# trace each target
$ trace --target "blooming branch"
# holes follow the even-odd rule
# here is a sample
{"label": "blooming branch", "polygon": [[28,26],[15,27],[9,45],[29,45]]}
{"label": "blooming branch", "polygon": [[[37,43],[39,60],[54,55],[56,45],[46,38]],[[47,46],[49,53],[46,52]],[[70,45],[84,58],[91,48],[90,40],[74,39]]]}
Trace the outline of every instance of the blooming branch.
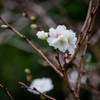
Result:
{"label": "blooming branch", "polygon": [[[79,35],[79,37],[77,43],[76,49],[69,63],[67,64],[70,64],[72,62],[76,55],[80,47],[84,41],[86,37],[90,32],[91,34],[90,28],[91,24],[96,13],[100,5],[100,0],[99,1],[95,9],[95,11],[94,9],[91,13],[91,16],[90,14],[92,4],[92,0],[90,0],[89,8],[88,11],[86,19],[84,24]],[[86,26],[88,21],[89,21],[88,27],[86,33],[82,39],[81,41],[82,34]],[[92,17],[89,19],[91,20],[88,20],[90,16]]]}
{"label": "blooming branch", "polygon": [[25,88],[29,89],[33,91],[35,91],[42,95],[43,96],[52,100],[56,100],[56,99],[47,95],[42,93],[34,87],[32,88],[31,88],[27,86],[23,83],[22,82],[18,82],[21,86],[21,88]]}
{"label": "blooming branch", "polygon": [[34,48],[35,50],[36,51],[42,56],[53,69],[54,70],[60,75],[61,78],[63,76],[61,72],[51,63],[47,57],[43,54],[41,50],[39,50],[31,41],[30,42],[28,38],[21,34],[13,28],[0,16],[0,18],[2,21],[3,22],[8,26],[8,29],[12,30],[14,32],[22,38],[33,47],[31,48]]}

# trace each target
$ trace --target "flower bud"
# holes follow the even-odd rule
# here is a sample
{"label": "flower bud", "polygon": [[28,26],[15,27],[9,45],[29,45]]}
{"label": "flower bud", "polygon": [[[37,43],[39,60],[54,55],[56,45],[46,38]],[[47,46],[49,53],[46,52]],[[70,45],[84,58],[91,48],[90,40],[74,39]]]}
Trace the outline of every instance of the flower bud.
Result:
{"label": "flower bud", "polygon": [[43,31],[38,31],[37,34],[36,34],[39,39],[46,40],[48,39],[48,33]]}
{"label": "flower bud", "polygon": [[45,61],[43,61],[42,64],[44,66],[48,66],[48,63]]}
{"label": "flower bud", "polygon": [[5,28],[4,29],[8,28],[8,25],[1,25],[1,28]]}
{"label": "flower bud", "polygon": [[31,16],[30,19],[34,21],[35,19],[36,21],[36,17],[35,16]]}
{"label": "flower bud", "polygon": [[26,71],[24,72],[28,74],[32,72],[27,68],[25,70]]}
{"label": "flower bud", "polygon": [[25,70],[26,76],[27,81],[31,84],[32,80],[32,77],[30,69],[26,68]]}
{"label": "flower bud", "polygon": [[25,11],[23,14],[22,12],[22,16],[24,16],[25,18],[26,14]]}
{"label": "flower bud", "polygon": [[37,27],[37,25],[35,24],[31,24],[30,27],[34,29],[38,28]]}

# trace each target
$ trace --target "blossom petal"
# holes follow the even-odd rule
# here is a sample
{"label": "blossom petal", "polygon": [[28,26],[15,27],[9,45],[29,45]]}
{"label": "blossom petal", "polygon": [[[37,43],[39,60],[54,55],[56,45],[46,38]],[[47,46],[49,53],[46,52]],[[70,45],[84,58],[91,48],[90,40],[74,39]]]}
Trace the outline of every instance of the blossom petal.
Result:
{"label": "blossom petal", "polygon": [[48,37],[48,33],[43,31],[38,31],[37,34],[36,34],[39,39],[41,39],[46,40]]}
{"label": "blossom petal", "polygon": [[[45,93],[51,90],[52,88],[53,90],[54,85],[53,87],[52,80],[49,78],[40,78],[33,80],[30,86],[30,88],[36,87],[35,88],[42,93]],[[39,94],[39,93],[33,90],[29,89],[27,90],[35,94]]]}

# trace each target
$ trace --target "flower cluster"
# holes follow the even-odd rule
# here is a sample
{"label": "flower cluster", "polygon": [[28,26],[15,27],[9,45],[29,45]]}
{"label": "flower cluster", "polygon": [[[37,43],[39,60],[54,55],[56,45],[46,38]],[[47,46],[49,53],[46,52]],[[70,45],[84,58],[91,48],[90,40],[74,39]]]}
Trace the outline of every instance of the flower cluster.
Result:
{"label": "flower cluster", "polygon": [[77,39],[76,37],[76,33],[71,30],[65,29],[67,28],[63,25],[58,25],[56,29],[52,28],[49,29],[49,33],[48,38],[46,34],[45,36],[46,33],[43,31],[40,32],[40,30],[37,34],[38,38],[42,39],[44,39],[40,37],[42,37],[46,38],[48,43],[50,44],[48,45],[55,47],[53,48],[58,49],[62,52],[65,52],[67,49],[69,52],[69,54],[73,54],[76,47],[76,43]]}
{"label": "flower cluster", "polygon": [[32,88],[27,90],[35,94],[39,94],[39,93],[33,90],[30,89],[33,89],[34,86],[38,91],[42,92],[40,93],[45,93],[51,90],[52,88],[53,90],[54,85],[53,87],[52,80],[49,78],[37,78],[39,79],[34,79],[31,84],[30,87],[30,88]]}

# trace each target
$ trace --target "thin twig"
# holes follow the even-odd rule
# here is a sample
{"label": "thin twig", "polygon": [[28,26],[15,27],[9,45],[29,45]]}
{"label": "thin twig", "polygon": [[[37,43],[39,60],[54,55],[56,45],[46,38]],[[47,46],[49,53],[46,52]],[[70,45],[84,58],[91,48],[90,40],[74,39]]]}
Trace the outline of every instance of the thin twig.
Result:
{"label": "thin twig", "polygon": [[74,100],[79,100],[79,99],[74,89],[71,85],[68,78],[68,75],[66,74],[68,71],[69,66],[67,66],[66,61],[66,57],[64,57],[64,63],[62,71],[63,75],[63,79],[65,82],[70,92],[73,96]]}
{"label": "thin twig", "polygon": [[84,31],[89,19],[92,6],[92,0],[90,0],[89,6],[86,18],[83,26],[81,30],[78,38],[77,45],[77,46],[81,45],[78,43],[80,43],[82,35]]}
{"label": "thin twig", "polygon": [[42,29],[37,22],[35,18],[35,20],[31,20],[31,18],[27,12],[25,10],[25,15],[26,13],[25,17],[32,21],[33,21],[33,23],[37,25],[36,29],[39,31],[43,30]]}
{"label": "thin twig", "polygon": [[74,89],[72,87],[70,83],[66,74],[66,71],[64,70],[62,70],[62,66],[59,58],[59,50],[57,48],[56,52],[57,50],[57,58],[55,59],[57,59],[61,70],[63,74],[63,78],[68,88],[73,96],[75,100],[78,100],[77,94],[76,94]]}
{"label": "thin twig", "polygon": [[56,58],[59,64],[60,69],[62,72],[62,67],[59,56],[59,51],[60,50],[56,49],[57,57]]}
{"label": "thin twig", "polygon": [[89,82],[90,86],[90,87],[86,85],[85,86],[86,91],[87,90],[92,94],[99,98],[99,100],[100,100],[100,92],[97,87],[95,83],[94,85],[94,81],[96,81],[90,78],[96,74],[90,73],[93,75],[91,76],[90,74],[90,77],[88,73],[87,76]]}
{"label": "thin twig", "polygon": [[81,79],[84,73],[83,70],[84,61],[86,53],[86,52],[88,45],[89,36],[87,36],[86,41],[86,43],[84,51],[82,55],[82,59],[81,66],[80,68],[78,81],[77,86],[77,94],[79,97],[80,93],[80,89],[81,83]]}
{"label": "thin twig", "polygon": [[29,39],[25,36],[21,34],[12,27],[0,16],[0,18],[2,21],[3,22],[8,26],[8,29],[12,30],[14,32],[22,38],[33,47],[31,48],[34,48],[35,50],[36,51],[43,57],[52,68],[54,71],[55,69],[55,73],[56,72],[61,76],[59,77],[63,77],[62,73],[51,63],[47,57],[43,54],[41,50],[39,50],[34,44],[33,45],[31,41],[29,41]]}
{"label": "thin twig", "polygon": [[84,86],[85,89],[89,92],[96,97],[98,97],[98,100],[100,100],[100,92],[96,90],[91,88],[88,86]]}
{"label": "thin twig", "polygon": [[75,100],[78,100],[77,93],[76,95],[75,91],[71,85],[66,74],[66,70],[64,69],[62,69],[62,67],[59,57],[59,50],[58,49],[56,50],[57,54],[57,58],[56,58],[59,64],[61,70],[63,74],[63,78],[67,86],[70,91],[70,92],[73,96]]}
{"label": "thin twig", "polygon": [[56,100],[56,99],[47,95],[42,93],[34,87],[33,88],[29,88],[28,86],[21,82],[17,82],[22,86],[20,87],[25,88],[33,90],[37,92],[43,96],[52,100]]}
{"label": "thin twig", "polygon": [[6,93],[10,100],[14,100],[10,94],[5,86],[0,84],[0,86],[5,93]]}
{"label": "thin twig", "polygon": [[88,27],[87,32],[80,43],[80,46],[82,44],[88,34],[90,30],[91,24],[95,14],[96,14],[97,11],[100,5],[100,0],[99,1],[95,9],[91,12],[91,16],[90,21]]}
{"label": "thin twig", "polygon": [[86,19],[84,24],[81,30],[80,36],[78,37],[77,46],[77,47],[69,63],[67,64],[70,64],[73,60],[77,53],[80,47],[84,41],[86,37],[89,33],[90,31],[90,27],[93,20],[94,16],[96,13],[100,5],[100,0],[99,1],[97,5],[95,10],[91,13],[91,17],[90,22],[88,26],[87,31],[85,35],[82,40],[81,42],[81,37],[84,30],[87,24],[90,14],[91,7],[92,3],[92,0],[90,0],[89,7]]}
{"label": "thin twig", "polygon": [[66,73],[65,69],[63,72],[63,76],[66,84],[70,92],[73,96],[73,97],[75,100],[79,100],[79,99],[74,89],[71,85],[66,74]]}

